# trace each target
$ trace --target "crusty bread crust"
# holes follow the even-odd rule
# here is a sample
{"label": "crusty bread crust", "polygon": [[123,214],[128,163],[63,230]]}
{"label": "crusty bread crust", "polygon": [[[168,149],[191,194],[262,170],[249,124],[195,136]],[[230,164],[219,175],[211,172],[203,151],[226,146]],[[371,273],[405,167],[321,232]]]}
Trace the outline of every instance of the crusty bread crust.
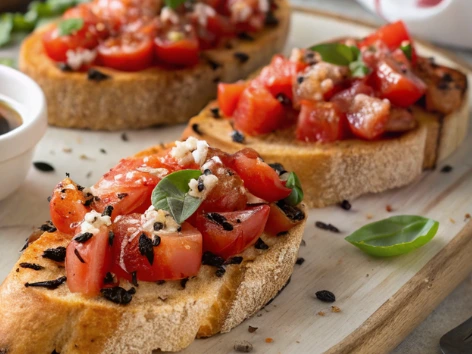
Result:
{"label": "crusty bread crust", "polygon": [[[186,347],[197,337],[207,337],[219,332],[227,332],[260,309],[282,289],[292,273],[303,234],[306,219],[294,227],[287,235],[278,237],[263,235],[262,239],[269,245],[269,250],[259,250],[252,247],[242,252],[243,262],[239,265],[228,265],[222,278],[215,275],[215,267],[203,266],[197,276],[188,280],[184,289],[179,281],[170,281],[160,285],[141,281],[129,305],[117,305],[101,297],[87,298],[79,294],[71,294],[65,284],[54,290],[39,288],[25,287],[25,283],[56,279],[64,275],[65,271],[61,264],[41,257],[45,248],[66,247],[71,237],[57,232],[44,234],[27,248],[0,288],[0,353],[17,354],[49,354],[54,350],[63,354],[76,353],[124,353],[150,353],[154,350],[177,351]],[[36,263],[46,268],[39,271],[21,268],[21,262]],[[155,147],[142,152],[140,156],[161,151],[163,147]],[[120,285],[128,290],[132,285],[124,280]]]}
{"label": "crusty bread crust", "polygon": [[[231,42],[231,50],[226,47],[203,52],[201,62],[194,68],[179,70],[166,70],[155,68],[133,73],[126,73],[106,68],[98,67],[99,71],[111,76],[109,80],[98,82],[87,80],[87,73],[76,73],[62,72],[43,50],[41,38],[42,31],[34,33],[24,41],[20,54],[20,69],[35,80],[44,91],[48,102],[48,119],[50,124],[62,127],[102,130],[136,129],[161,124],[173,124],[186,122],[200,111],[216,95],[217,81],[231,82],[247,77],[251,72],[264,65],[271,59],[272,55],[282,50],[288,34],[290,15],[288,0],[276,0],[278,7],[274,15],[280,20],[277,26],[267,28],[253,37],[255,41],[235,40]],[[246,53],[250,58],[242,64],[233,54],[237,52]],[[222,66],[213,69],[206,58]]]}
{"label": "crusty bread crust", "polygon": [[[229,152],[235,152],[245,147],[254,148],[268,163],[279,162],[288,170],[296,172],[300,179],[305,193],[305,203],[310,207],[322,207],[353,199],[367,193],[376,193],[409,184],[417,178],[424,168],[431,168],[455,151],[465,138],[469,119],[469,111],[468,92],[465,92],[463,104],[459,110],[446,116],[427,112],[416,106],[414,112],[420,123],[417,129],[393,138],[388,138],[376,141],[348,140],[325,144],[300,142],[295,139],[293,131],[276,132],[262,137],[246,137],[243,144],[232,142],[231,135],[233,129],[229,119],[215,119],[210,110],[218,106],[216,102],[211,103],[197,116],[191,120],[183,134],[183,138],[194,136],[207,140],[209,144]],[[191,127],[197,123],[199,134]]]}

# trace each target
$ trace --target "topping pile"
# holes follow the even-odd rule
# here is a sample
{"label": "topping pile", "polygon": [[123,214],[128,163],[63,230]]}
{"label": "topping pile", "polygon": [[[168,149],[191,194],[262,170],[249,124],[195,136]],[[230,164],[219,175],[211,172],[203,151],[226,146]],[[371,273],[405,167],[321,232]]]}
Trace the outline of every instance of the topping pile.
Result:
{"label": "topping pile", "polygon": [[354,137],[369,140],[377,139],[387,134],[407,131],[415,128],[417,123],[408,108],[425,94],[427,88],[424,82],[416,75],[418,63],[426,60],[417,56],[409,35],[401,21],[381,28],[375,33],[360,41],[347,39],[337,43],[327,43],[318,45],[308,49],[295,49],[289,59],[279,55],[275,56],[269,66],[265,67],[257,77],[249,82],[239,82],[231,84],[218,84],[218,104],[225,117],[233,117],[235,128],[249,135],[259,135],[295,126],[295,135],[298,140],[309,142],[331,142]]}
{"label": "topping pile", "polygon": [[261,250],[269,248],[260,237],[265,232],[266,236],[283,236],[306,216],[297,206],[304,197],[296,174],[286,172],[280,164],[272,166],[265,163],[253,149],[245,149],[232,155],[210,147],[205,142],[190,138],[159,154],[123,159],[91,188],[83,188],[67,177],[55,189],[50,202],[51,220],[58,231],[73,237],[65,252],[67,283],[71,291],[93,296],[108,288],[116,288],[122,278],[135,284],[139,281],[158,281],[183,279],[197,275],[202,263],[210,265],[209,259],[219,259],[216,275],[221,277],[225,271],[225,264],[235,264],[234,258],[252,245]]}
{"label": "topping pile", "polygon": [[86,69],[93,64],[100,65],[123,71],[139,71],[154,65],[162,65],[176,67],[188,67],[198,63],[200,51],[217,47],[230,38],[241,35],[259,31],[266,25],[273,25],[275,4],[269,0],[199,0],[195,1],[175,0],[94,0],[89,3],[84,3],[65,12],[60,22],[43,35],[44,48],[49,57],[57,62],[66,63],[69,69],[76,70]]}

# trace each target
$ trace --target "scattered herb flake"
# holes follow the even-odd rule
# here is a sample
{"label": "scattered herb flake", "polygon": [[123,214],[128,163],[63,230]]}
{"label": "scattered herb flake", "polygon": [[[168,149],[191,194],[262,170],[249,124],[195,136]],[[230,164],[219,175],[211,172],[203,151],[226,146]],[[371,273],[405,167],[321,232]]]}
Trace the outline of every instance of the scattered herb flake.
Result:
{"label": "scattered herb flake", "polygon": [[253,351],[253,346],[250,342],[246,341],[236,341],[233,347],[236,352],[247,353],[249,353]]}
{"label": "scattered herb flake", "polygon": [[343,200],[340,205],[342,209],[346,210],[350,210],[352,207],[349,201],[347,200]]}
{"label": "scattered herb flake", "polygon": [[321,301],[330,303],[335,302],[336,299],[334,294],[330,291],[326,290],[320,290],[322,291],[317,291],[315,294],[317,298]]}
{"label": "scattered herb flake", "polygon": [[338,228],[331,224],[327,224],[323,222],[319,221],[318,220],[315,224],[315,226],[321,229],[329,231],[336,233],[339,233],[340,231]]}
{"label": "scattered herb flake", "polygon": [[453,167],[449,165],[446,165],[442,167],[440,171],[440,172],[444,173],[448,173],[452,171],[453,169]]}
{"label": "scattered herb flake", "polygon": [[305,261],[305,259],[301,257],[299,257],[298,259],[297,257],[296,264],[298,265],[302,265]]}
{"label": "scattered herb flake", "polygon": [[52,172],[55,170],[53,166],[50,164],[46,162],[42,162],[38,161],[39,162],[33,162],[34,167],[40,171],[45,172]]}
{"label": "scattered herb flake", "polygon": [[249,325],[248,327],[248,331],[249,333],[253,333],[257,331],[258,327],[254,327]]}
{"label": "scattered herb flake", "polygon": [[130,303],[132,299],[132,295],[136,292],[135,288],[132,288],[128,291],[123,288],[119,287],[112,287],[114,288],[110,288],[102,289],[101,292],[106,299],[111,301],[117,304],[124,305]]}
{"label": "scattered herb flake", "polygon": [[57,262],[64,262],[66,255],[66,248],[61,246],[62,247],[53,248],[49,248],[44,251],[42,257],[45,258],[50,259]]}
{"label": "scattered herb flake", "polygon": [[241,63],[244,63],[248,61],[249,59],[249,55],[245,53],[241,52],[236,52],[232,55]]}
{"label": "scattered herb flake", "polygon": [[129,141],[128,137],[126,132],[123,132],[121,135],[121,140],[126,142]]}
{"label": "scattered herb flake", "polygon": [[22,268],[31,269],[37,271],[44,269],[44,267],[34,263],[30,263],[24,262],[19,264],[19,266]]}
{"label": "scattered herb flake", "polygon": [[53,290],[57,288],[65,282],[66,282],[67,278],[64,276],[60,277],[60,278],[53,280],[44,281],[32,283],[25,283],[25,287],[42,287],[46,288],[50,290]]}
{"label": "scattered herb flake", "polygon": [[269,247],[260,237],[256,242],[254,246],[256,249],[265,250],[269,249]]}

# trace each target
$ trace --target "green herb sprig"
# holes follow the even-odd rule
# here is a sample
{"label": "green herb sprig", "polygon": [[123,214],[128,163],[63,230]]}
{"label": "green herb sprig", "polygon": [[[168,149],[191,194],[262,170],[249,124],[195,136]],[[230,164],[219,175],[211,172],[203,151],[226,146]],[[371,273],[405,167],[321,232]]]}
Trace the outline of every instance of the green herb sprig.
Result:
{"label": "green herb sprig", "polygon": [[183,4],[188,0],[165,0],[165,5],[170,8],[175,9],[179,7],[179,6]]}
{"label": "green herb sprig", "polygon": [[81,18],[70,18],[60,21],[58,24],[59,35],[62,36],[66,36],[74,33],[78,31],[83,28],[84,24],[84,20]]}
{"label": "green herb sprig", "polygon": [[412,215],[403,215],[399,216],[395,216],[365,225],[344,239],[363,251],[373,256],[384,257],[395,256],[405,254],[428,243],[436,234],[439,226],[438,222],[424,217]]}
{"label": "green herb sprig", "polygon": [[293,206],[297,205],[303,200],[304,196],[303,190],[301,184],[301,183],[298,177],[294,172],[292,172],[282,175],[283,178],[286,174],[287,175],[286,180],[286,187],[292,189],[292,191],[290,195],[284,201]]}

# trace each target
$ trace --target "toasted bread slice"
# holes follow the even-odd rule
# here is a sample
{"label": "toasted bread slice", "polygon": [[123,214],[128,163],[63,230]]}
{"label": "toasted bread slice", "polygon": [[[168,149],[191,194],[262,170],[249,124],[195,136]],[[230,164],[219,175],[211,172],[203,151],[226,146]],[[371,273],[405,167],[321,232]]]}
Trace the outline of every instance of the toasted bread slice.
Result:
{"label": "toasted bread slice", "polygon": [[425,168],[434,168],[438,162],[443,160],[456,150],[466,137],[469,118],[469,93],[465,88],[462,103],[458,109],[447,115],[428,111],[420,107],[414,107],[413,112],[419,123],[417,128],[401,135],[376,141],[346,140],[328,144],[308,143],[297,141],[293,130],[278,131],[261,137],[246,136],[243,143],[234,142],[231,137],[233,130],[230,119],[215,118],[211,108],[217,108],[217,102],[211,103],[197,116],[190,121],[182,137],[194,136],[207,141],[211,145],[230,152],[235,152],[245,147],[252,147],[269,163],[279,162],[288,170],[297,172],[304,189],[305,203],[310,207],[323,207],[355,198],[367,193],[376,193],[406,185],[415,180]]}
{"label": "toasted bread slice", "polygon": [[[46,233],[30,244],[0,288],[0,353],[17,354],[32,354],[57,352],[64,353],[150,353],[154,350],[177,351],[186,347],[197,337],[207,337],[219,332],[227,332],[258,311],[282,289],[291,276],[303,234],[305,220],[293,227],[287,235],[277,237],[266,235],[261,236],[270,249],[262,250],[252,247],[242,252],[243,260],[241,264],[227,265],[225,274],[219,278],[215,273],[216,268],[204,265],[197,276],[184,283],[180,281],[170,281],[163,284],[140,282],[132,301],[127,305],[118,305],[101,297],[87,298],[82,295],[70,293],[65,283],[54,290],[25,286],[26,283],[58,279],[66,274],[63,264],[41,257],[45,249],[68,245],[71,237],[58,232]],[[37,271],[21,267],[20,263],[34,263],[45,268]],[[154,147],[140,153],[140,157],[159,152],[163,147]],[[133,285],[123,280],[119,286],[129,290]],[[306,209],[302,204],[301,209],[306,213]]]}
{"label": "toasted bread slice", "polygon": [[[167,70],[152,68],[138,72],[128,73],[100,67],[96,68],[111,78],[100,82],[88,80],[87,73],[62,72],[43,50],[42,39],[43,31],[35,32],[24,41],[20,54],[20,69],[35,80],[44,91],[48,102],[48,119],[50,124],[62,127],[102,130],[137,129],[162,124],[173,124],[186,122],[200,111],[216,94],[217,81],[231,82],[244,78],[259,67],[265,65],[275,53],[282,50],[288,34],[290,15],[288,0],[275,0],[278,7],[273,13],[279,21],[277,26],[267,28],[254,36],[254,40],[233,40],[229,46],[203,52],[201,63],[194,67],[180,70]],[[235,56],[235,52],[247,54],[248,60],[243,62]]]}

